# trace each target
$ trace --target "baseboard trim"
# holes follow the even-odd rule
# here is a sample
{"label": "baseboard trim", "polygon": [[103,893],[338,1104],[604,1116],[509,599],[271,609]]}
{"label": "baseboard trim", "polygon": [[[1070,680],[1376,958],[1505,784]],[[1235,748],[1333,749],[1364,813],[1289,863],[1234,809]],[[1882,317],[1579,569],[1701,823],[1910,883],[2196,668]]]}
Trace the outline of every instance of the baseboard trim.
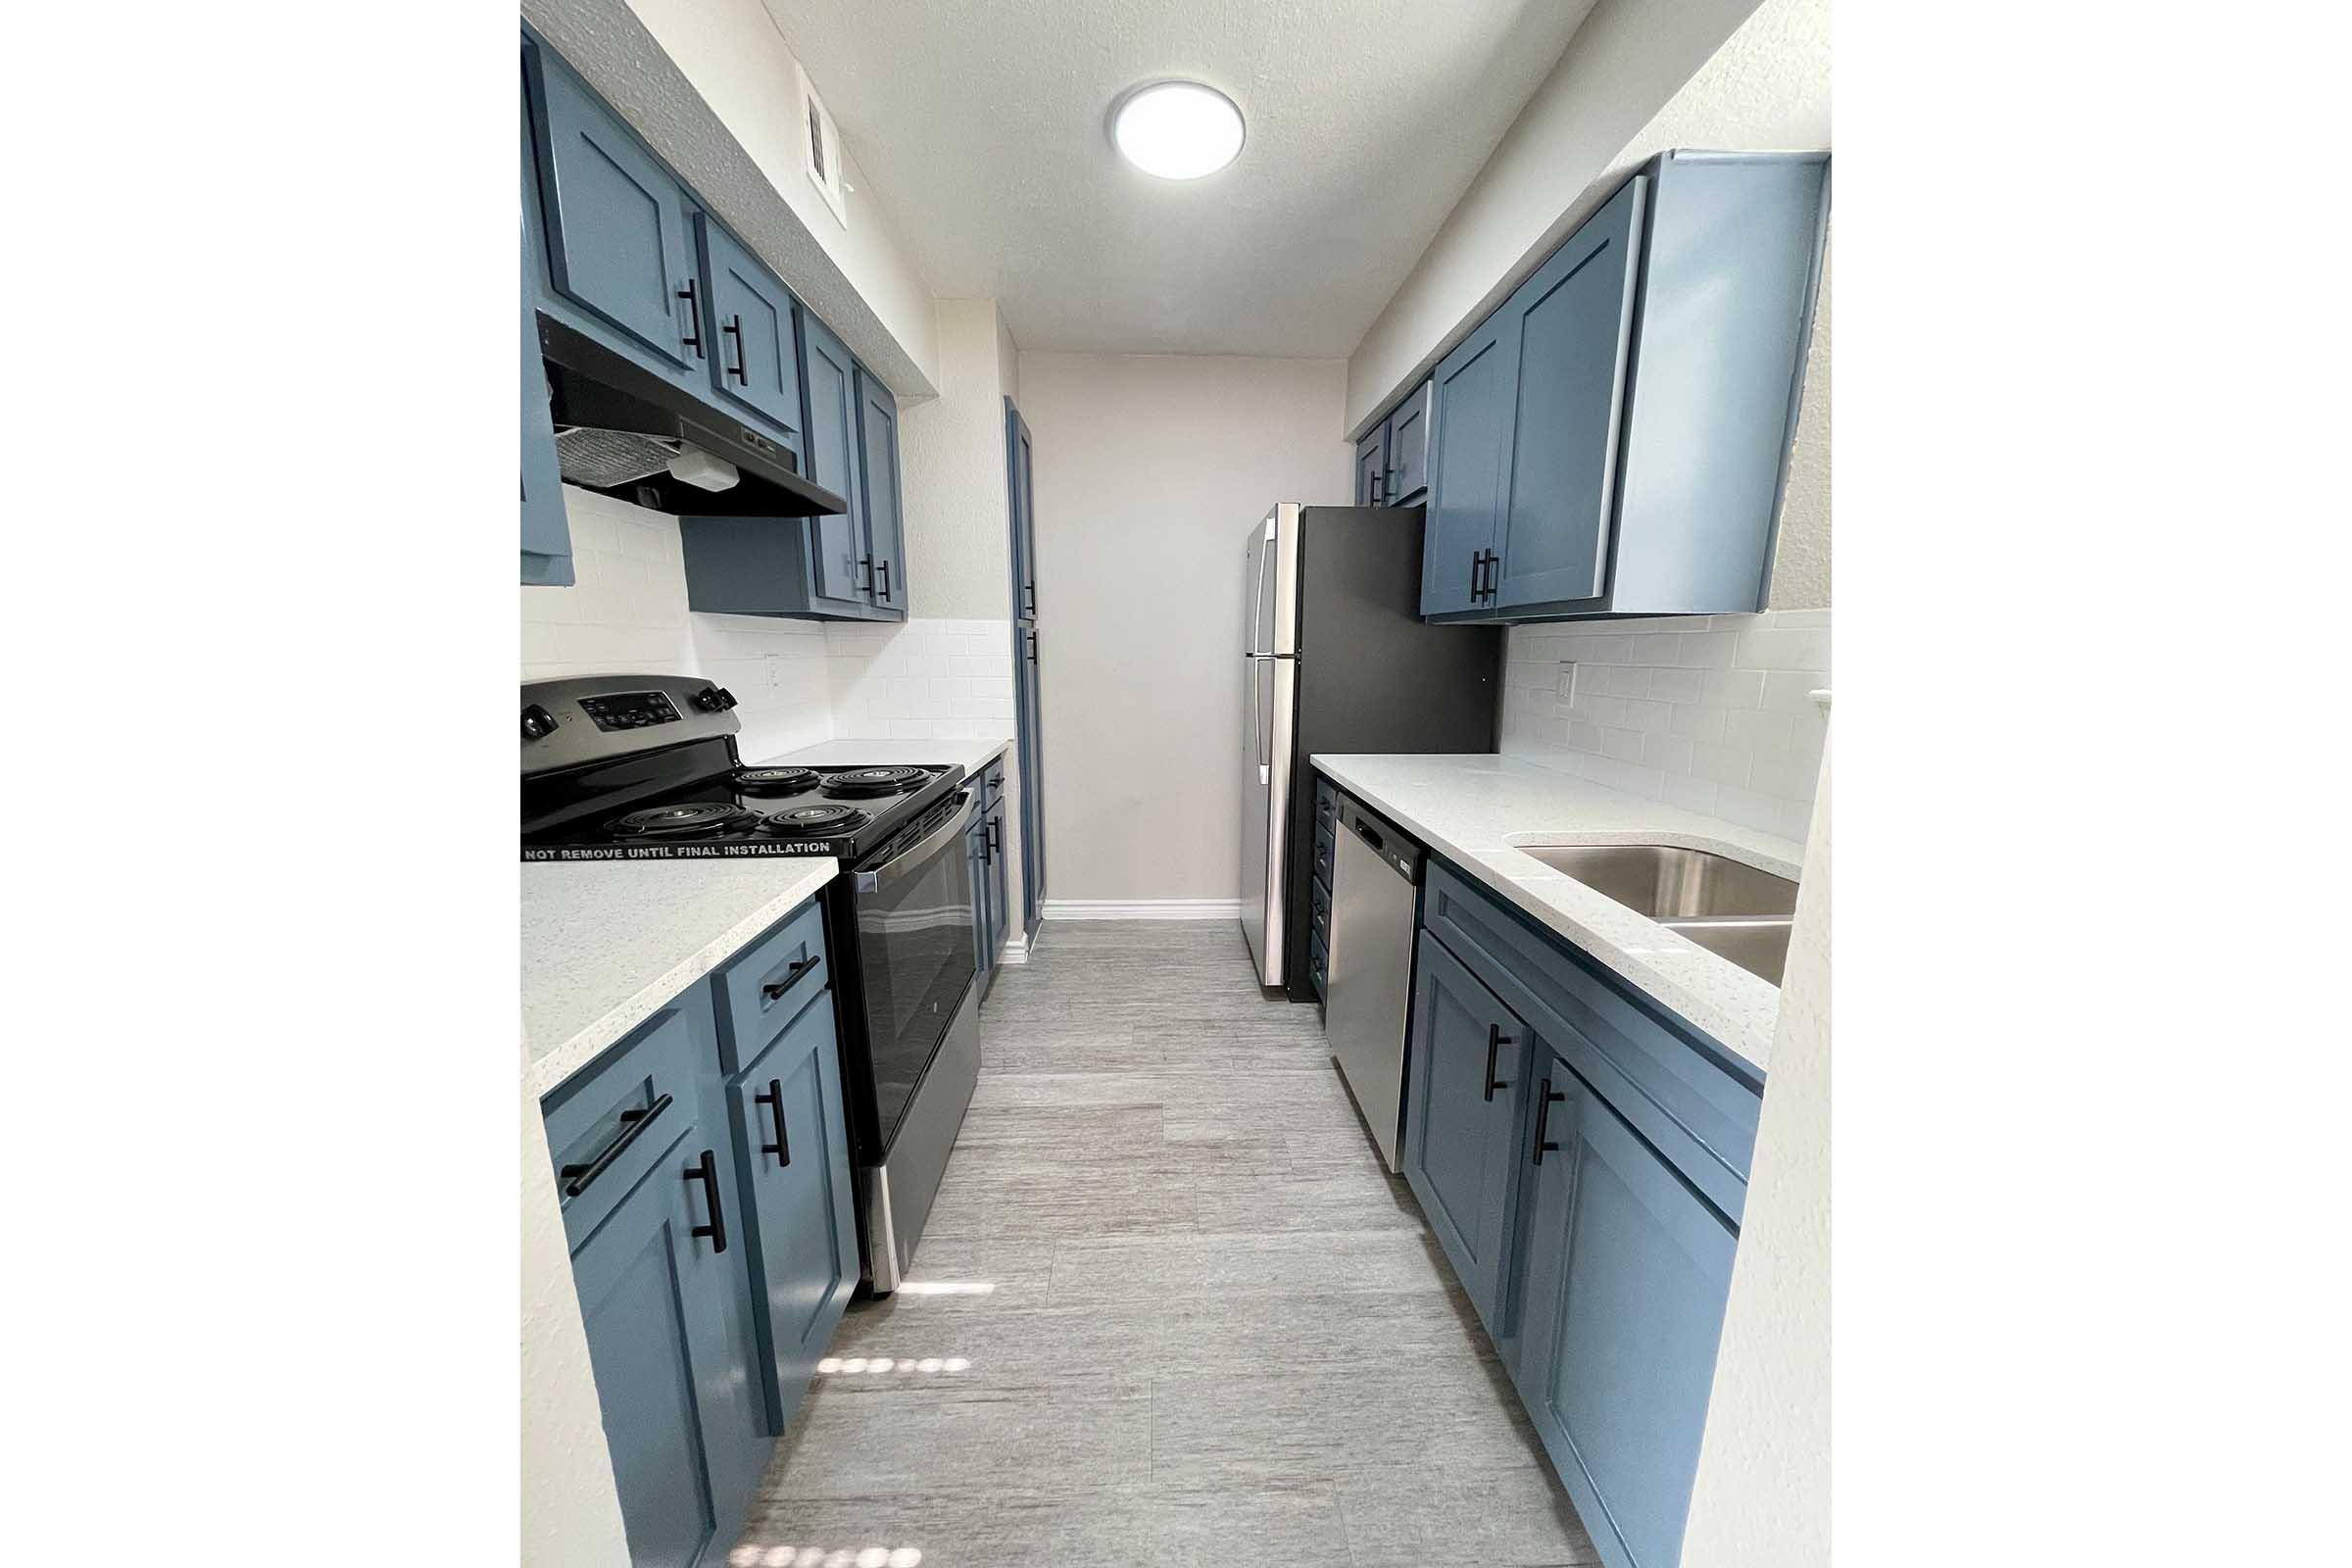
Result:
{"label": "baseboard trim", "polygon": [[1029,961],[1030,944],[1026,938],[1016,932],[1006,940],[1000,952],[999,960],[1001,965],[1022,965]]}
{"label": "baseboard trim", "polygon": [[1048,900],[1042,905],[1042,916],[1048,920],[1144,921],[1207,921],[1239,919],[1241,905],[1239,899],[1217,900],[1181,899],[1173,900],[1116,901]]}

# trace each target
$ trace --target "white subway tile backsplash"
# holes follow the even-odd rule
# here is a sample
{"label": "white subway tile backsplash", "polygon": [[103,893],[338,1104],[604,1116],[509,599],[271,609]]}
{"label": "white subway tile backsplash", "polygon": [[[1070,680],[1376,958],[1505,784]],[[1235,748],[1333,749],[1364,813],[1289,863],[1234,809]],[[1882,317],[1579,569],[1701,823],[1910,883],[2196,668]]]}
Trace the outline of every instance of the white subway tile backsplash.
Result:
{"label": "white subway tile backsplash", "polygon": [[[1828,720],[1807,694],[1830,683],[1832,612],[1812,610],[1621,622],[1604,631],[1570,625],[1516,626],[1507,633],[1501,751],[1618,788],[1802,841],[1806,830]],[[1563,660],[1578,665],[1573,702],[1561,698],[1558,676]]]}

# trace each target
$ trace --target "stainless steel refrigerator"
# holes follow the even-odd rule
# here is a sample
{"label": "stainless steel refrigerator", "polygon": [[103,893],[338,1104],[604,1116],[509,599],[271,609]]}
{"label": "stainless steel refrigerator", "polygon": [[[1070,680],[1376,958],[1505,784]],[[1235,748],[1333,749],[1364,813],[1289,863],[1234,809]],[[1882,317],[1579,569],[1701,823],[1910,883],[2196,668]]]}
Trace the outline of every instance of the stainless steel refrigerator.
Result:
{"label": "stainless steel refrigerator", "polygon": [[1498,627],[1426,624],[1418,616],[1424,510],[1413,508],[1312,507],[1287,503],[1275,507],[1246,538],[1243,590],[1246,616],[1241,860],[1242,926],[1263,985],[1283,987],[1294,1002],[1313,1001],[1307,961],[1313,840],[1310,756],[1319,753],[1492,753],[1499,720],[1502,632]]}

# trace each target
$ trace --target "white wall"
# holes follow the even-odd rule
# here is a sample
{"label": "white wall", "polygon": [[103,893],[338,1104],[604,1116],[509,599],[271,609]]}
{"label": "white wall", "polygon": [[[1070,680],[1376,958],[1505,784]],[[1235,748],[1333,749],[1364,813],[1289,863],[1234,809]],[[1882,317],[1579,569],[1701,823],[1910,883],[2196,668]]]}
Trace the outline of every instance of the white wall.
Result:
{"label": "white wall", "polygon": [[521,1101],[521,1328],[520,1345],[521,1517],[520,1561],[528,1568],[627,1568],[629,1554],[553,1175],[553,1164],[538,1102],[525,1095]]}
{"label": "white wall", "polygon": [[577,582],[572,586],[521,588],[521,674],[525,680],[572,675],[626,672],[697,674],[726,687],[739,699],[740,748],[746,758],[763,758],[832,737],[825,627],[814,621],[688,612],[678,519],[576,487],[564,487]]}
{"label": "white wall", "polygon": [[1620,789],[1798,840],[1806,833],[1828,720],[1807,694],[1831,684],[1831,612],[1822,610],[1515,626],[1507,632],[1500,751]]}
{"label": "white wall", "polygon": [[1346,424],[1351,431],[1415,381],[1467,327],[1483,317],[1607,194],[1621,150],[1756,8],[1757,0],[1599,0],[1398,289],[1367,331],[1349,361]]}
{"label": "white wall", "polygon": [[1049,884],[1054,901],[1234,900],[1238,897],[1243,607],[1240,572],[1246,532],[1278,501],[1345,505],[1350,497],[1351,448],[1339,438],[1347,373],[1343,362],[1022,353],[1019,404],[1034,435]]}
{"label": "white wall", "polygon": [[1009,533],[1002,357],[1007,337],[993,300],[936,300],[939,397],[901,407],[900,427],[910,615],[917,618],[1010,618]]}
{"label": "white wall", "polygon": [[1829,1562],[1831,1340],[1830,1304],[1831,797],[1829,759],[1824,755],[1792,933],[1774,1047],[1682,1560],[1684,1568],[1817,1568]]}

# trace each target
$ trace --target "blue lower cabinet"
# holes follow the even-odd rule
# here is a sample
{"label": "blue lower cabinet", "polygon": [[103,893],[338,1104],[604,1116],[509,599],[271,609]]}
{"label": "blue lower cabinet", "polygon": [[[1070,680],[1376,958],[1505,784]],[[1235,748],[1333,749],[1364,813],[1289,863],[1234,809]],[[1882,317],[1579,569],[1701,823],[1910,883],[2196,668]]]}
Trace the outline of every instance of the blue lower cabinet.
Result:
{"label": "blue lower cabinet", "polygon": [[1531,1132],[1520,1335],[1513,1376],[1534,1425],[1608,1568],[1670,1568],[1678,1562],[1707,1411],[1737,1237],[1735,1225],[1701,1198],[1556,1054],[1546,1050],[1539,1082],[1541,1137]]}
{"label": "blue lower cabinet", "polygon": [[728,1304],[740,1286],[734,1245],[740,1236],[723,1174],[729,1167],[723,1141],[713,1145],[704,1124],[679,1122],[674,1142],[573,1255],[574,1276],[632,1562],[642,1568],[712,1561],[731,1544],[767,1456],[768,1445],[759,1432]]}
{"label": "blue lower cabinet", "polygon": [[993,981],[991,908],[992,902],[987,889],[991,868],[989,818],[975,818],[967,832],[965,848],[973,892],[972,923],[976,970],[975,981],[983,996]]}
{"label": "blue lower cabinet", "polygon": [[1492,1336],[1505,1337],[1509,1252],[1518,1187],[1516,1175],[1529,1030],[1443,946],[1424,932],[1419,941],[1408,1051],[1405,1175],[1459,1281]]}
{"label": "blue lower cabinet", "polygon": [[725,1094],[740,1195],[753,1318],[761,1351],[759,1366],[766,1432],[783,1435],[858,1282],[859,1269],[845,1110],[832,997],[821,992],[810,998],[799,1017],[731,1082]]}

